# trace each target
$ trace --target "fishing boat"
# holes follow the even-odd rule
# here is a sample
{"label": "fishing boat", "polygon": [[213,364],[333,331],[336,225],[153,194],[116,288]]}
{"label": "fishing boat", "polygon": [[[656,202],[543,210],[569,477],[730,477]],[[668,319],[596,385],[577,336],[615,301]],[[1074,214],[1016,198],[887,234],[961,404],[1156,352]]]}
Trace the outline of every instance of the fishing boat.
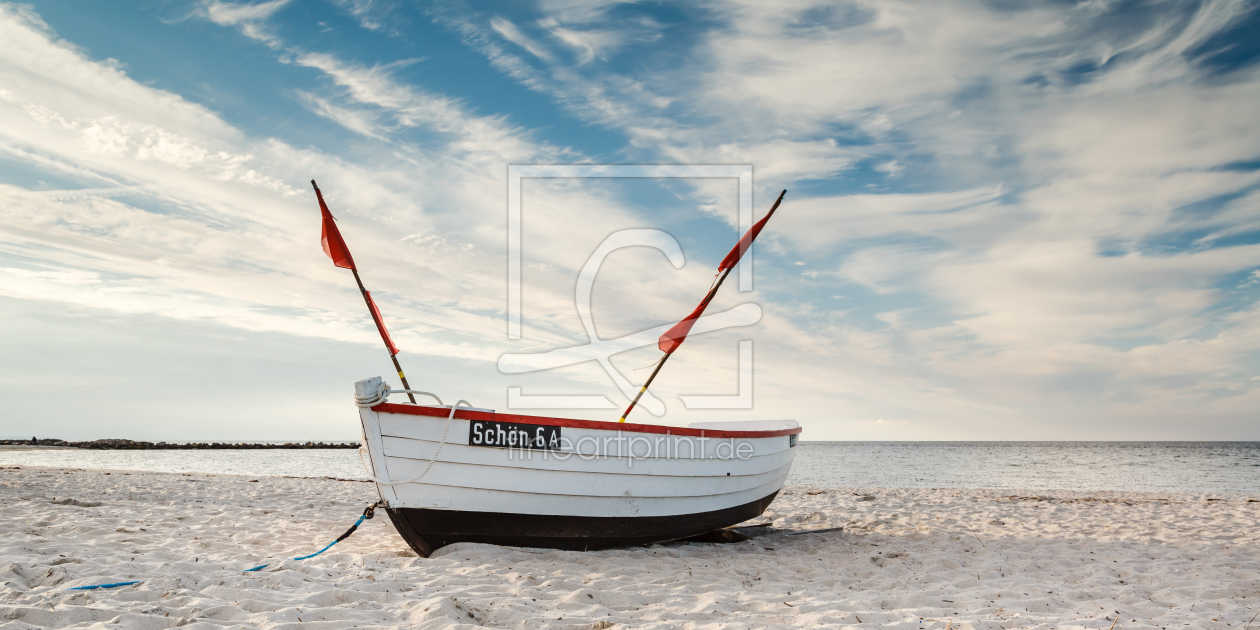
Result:
{"label": "fishing boat", "polygon": [[[685,427],[629,423],[625,421],[781,203],[785,190],[763,218],[752,226],[722,261],[708,292],[694,311],[663,334],[657,344],[664,355],[616,423],[500,413],[473,407],[463,400],[447,406],[433,393],[411,389],[379,310],[363,281],[317,185],[312,180],[323,218],[322,247],[336,266],[350,269],[404,388],[395,391],[379,376],[354,384],[362,431],[361,455],[389,517],[402,537],[423,558],[447,544],[470,542],[576,550],[591,550],[680,540],[734,525],[762,514],[774,499],[789,474],[801,428],[792,420],[693,423]],[[409,403],[389,402],[390,394],[406,393]],[[419,404],[415,396],[432,397],[437,404]]]}
{"label": "fishing boat", "polygon": [[423,558],[444,545],[466,542],[576,550],[592,550],[678,540],[737,524],[762,514],[782,487],[791,467],[800,428],[795,421],[704,422],[682,427],[517,415],[461,406],[388,403],[389,387],[378,377],[355,383],[366,460],[387,513],[403,539]]}

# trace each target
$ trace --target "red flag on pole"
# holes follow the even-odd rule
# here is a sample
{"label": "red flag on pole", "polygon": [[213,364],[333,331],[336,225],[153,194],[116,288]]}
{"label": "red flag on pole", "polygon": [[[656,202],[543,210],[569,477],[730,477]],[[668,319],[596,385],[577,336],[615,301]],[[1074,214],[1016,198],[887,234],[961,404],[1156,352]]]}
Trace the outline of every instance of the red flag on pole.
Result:
{"label": "red flag on pole", "polygon": [[745,253],[750,248],[752,243],[761,232],[768,221],[777,209],[786,191],[784,191],[776,201],[763,219],[755,223],[753,227],[747,232],[743,236],[735,246],[723,260],[719,267],[719,272],[735,267]]}
{"label": "red flag on pole", "polygon": [[363,293],[368,305],[373,319],[383,340],[385,343],[391,356],[398,354],[399,350],[393,343],[391,338],[383,322],[383,319],[377,306],[370,296],[370,291],[364,291]]}
{"label": "red flag on pole", "polygon": [[[322,215],[322,227],[321,242],[323,249],[337,267],[346,268],[351,270],[380,335],[390,355],[391,359],[405,390],[410,390],[410,386],[396,357],[399,350],[394,344],[384,324],[379,309],[364,286],[348,248],[339,231],[315,180],[310,180],[317,195]],[[414,393],[406,391],[411,404],[416,404]]]}
{"label": "red flag on pole", "polygon": [[658,349],[667,354],[671,353],[681,345],[696,321],[703,313],[712,298],[708,297],[689,315],[671,328],[658,339]]}
{"label": "red flag on pole", "polygon": [[[715,295],[721,282],[709,290],[710,291],[694,311],[681,321],[672,327],[658,339],[658,348],[666,354],[670,354],[682,344],[695,322],[703,313]],[[779,206],[786,192],[784,190],[763,219],[755,223],[753,227],[745,233],[741,239],[722,261],[718,270],[720,275],[723,271],[729,272],[741,259]]]}
{"label": "red flag on pole", "polygon": [[316,186],[315,189],[321,210],[323,222],[321,237],[321,243],[324,251],[332,260],[335,266],[354,270],[356,268],[351,255],[322,196],[322,194]]}
{"label": "red flag on pole", "polygon": [[666,354],[656,363],[655,369],[621,416],[618,422],[623,422],[647,390],[674,351],[685,341],[687,335],[709,304],[723,283],[759,234],[780,204],[786,193],[784,189],[765,217],[754,225],[740,240],[720,265],[716,280],[695,310],[684,319],[672,327],[658,339],[658,348]]}

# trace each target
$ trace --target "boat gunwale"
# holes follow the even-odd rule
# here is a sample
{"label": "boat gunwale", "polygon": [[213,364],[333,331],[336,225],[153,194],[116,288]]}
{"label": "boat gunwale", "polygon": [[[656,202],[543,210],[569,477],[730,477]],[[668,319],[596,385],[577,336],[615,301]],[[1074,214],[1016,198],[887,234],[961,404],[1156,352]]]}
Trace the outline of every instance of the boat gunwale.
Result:
{"label": "boat gunwale", "polygon": [[[598,430],[646,433],[713,438],[744,438],[751,439],[787,436],[802,433],[801,427],[774,430],[748,431],[704,429],[603,421],[583,420],[479,411],[457,408],[454,419],[506,422]],[[375,412],[443,418],[450,414],[450,408],[392,403],[381,403],[370,408]]]}

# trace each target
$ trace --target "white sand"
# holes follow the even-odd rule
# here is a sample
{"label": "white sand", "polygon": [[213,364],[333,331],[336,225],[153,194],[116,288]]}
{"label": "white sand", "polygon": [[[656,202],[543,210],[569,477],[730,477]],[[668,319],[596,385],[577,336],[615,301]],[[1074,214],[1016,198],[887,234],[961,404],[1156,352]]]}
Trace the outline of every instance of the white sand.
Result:
{"label": "white sand", "polygon": [[[767,514],[779,529],[845,528],[843,532],[797,535],[773,534],[730,545],[682,544],[587,553],[524,550],[461,543],[422,560],[408,549],[382,514],[326,554],[304,562],[287,561],[255,574],[238,571],[263,561],[311,553],[341,533],[374,498],[367,483],[315,479],[247,477],[8,468],[0,473],[0,629],[43,628],[291,627],[730,628],[817,627],[842,628],[1109,628],[1119,612],[1118,628],[1243,628],[1260,609],[1259,503],[1253,496],[1042,492],[1039,498],[1013,498],[1009,491],[788,488]],[[85,592],[64,590],[70,586],[143,578],[139,586]]]}

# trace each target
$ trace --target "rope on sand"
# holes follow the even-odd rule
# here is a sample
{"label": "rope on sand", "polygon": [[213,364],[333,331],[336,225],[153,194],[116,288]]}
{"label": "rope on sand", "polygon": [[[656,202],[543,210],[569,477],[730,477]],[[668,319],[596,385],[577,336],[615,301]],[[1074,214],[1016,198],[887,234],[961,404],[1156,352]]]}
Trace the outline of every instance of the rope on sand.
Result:
{"label": "rope on sand", "polygon": [[[352,526],[348,530],[335,540],[322,549],[310,555],[291,558],[290,560],[298,561],[305,560],[320,555],[338,543],[352,535],[363,521],[374,517],[374,510],[377,504],[372,504],[366,508],[364,512]],[[243,572],[251,572],[258,571],[276,562],[269,562],[255,567],[243,570]]]}
{"label": "rope on sand", "polygon": [[126,582],[111,583],[74,587],[66,590],[90,590],[104,588],[112,588],[137,584],[141,581],[128,581]]}
{"label": "rope on sand", "polygon": [[[373,518],[375,509],[379,504],[379,502],[368,506],[354,524],[343,534],[323,548],[312,554],[292,558],[289,560],[298,561],[312,558],[325,552],[336,544],[351,536],[363,522],[364,520]],[[106,589],[140,584],[142,580],[120,582],[89,585],[65,589],[80,591],[85,590]],[[250,568],[242,570],[242,572],[255,572],[270,566],[279,561],[273,561]]]}

